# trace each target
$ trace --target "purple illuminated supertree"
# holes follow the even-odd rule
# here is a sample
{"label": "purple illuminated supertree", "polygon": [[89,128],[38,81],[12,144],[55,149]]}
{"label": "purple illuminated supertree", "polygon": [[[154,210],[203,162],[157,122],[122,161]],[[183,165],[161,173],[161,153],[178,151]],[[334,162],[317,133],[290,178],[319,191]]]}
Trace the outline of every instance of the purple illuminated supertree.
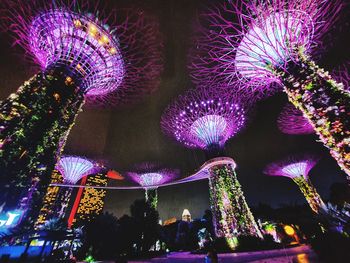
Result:
{"label": "purple illuminated supertree", "polygon": [[[137,10],[117,13],[109,9],[109,15],[100,20],[95,14],[102,14],[97,10],[98,6],[88,6],[87,1],[42,1],[14,1],[6,0],[1,2],[1,15],[8,29],[16,35],[16,43],[20,44],[26,52],[40,67],[41,71],[33,77],[5,100],[0,103],[0,149],[1,193],[6,202],[6,210],[16,207],[21,192],[29,188],[33,177],[39,178],[38,191],[34,194],[32,203],[39,205],[45,192],[57,158],[63,149],[66,139],[78,113],[86,100],[99,105],[106,104],[107,100],[117,103],[136,94],[147,92],[157,83],[161,67],[160,51],[161,44],[156,34],[151,35],[157,28],[157,24],[149,19],[144,13]],[[27,212],[32,219],[36,217],[37,209]],[[110,20],[115,26],[109,27],[105,23]],[[93,13],[86,12],[93,9]],[[6,201],[11,197],[11,202]],[[112,22],[114,14],[116,18]]]}
{"label": "purple illuminated supertree", "polygon": [[[162,128],[165,133],[187,147],[192,148],[200,148],[206,150],[210,157],[222,154],[223,147],[227,140],[232,137],[243,128],[246,122],[246,105],[238,94],[228,92],[222,93],[224,89],[212,87],[208,88],[202,88],[195,90],[189,90],[185,95],[181,96],[168,107],[163,114],[161,121]],[[232,159],[228,160],[222,160],[219,158],[210,159],[210,164],[207,169],[209,174],[210,197],[216,235],[225,238],[232,249],[237,245],[237,236],[241,234],[262,236],[261,235],[254,218],[245,200],[242,190],[235,173],[235,164]]]}
{"label": "purple illuminated supertree", "polygon": [[142,186],[145,190],[145,197],[146,201],[150,203],[153,208],[157,208],[158,199],[157,188],[163,184],[170,182],[176,179],[180,175],[179,170],[175,169],[165,168],[160,165],[161,164],[150,162],[146,162],[135,165],[133,171],[127,172],[126,174],[129,179]]}
{"label": "purple illuminated supertree", "polygon": [[61,157],[56,165],[56,169],[60,172],[66,182],[72,184],[76,184],[82,177],[98,172],[100,169],[100,167],[94,164],[94,163],[87,159],[79,157],[73,156],[64,156],[62,157]]}
{"label": "purple illuminated supertree", "polygon": [[341,0],[273,0],[269,1],[261,0],[253,1],[241,0],[225,2],[222,6],[217,5],[204,16],[206,20],[205,27],[196,44],[196,48],[193,52],[191,68],[193,79],[197,82],[216,83],[229,85],[236,82],[242,83],[231,88],[243,87],[247,92],[259,94],[270,92],[277,87],[281,87],[288,96],[289,101],[307,117],[314,127],[316,132],[343,170],[350,176],[350,119],[348,114],[350,110],[350,94],[345,91],[343,84],[337,82],[325,71],[312,61],[311,54],[317,51],[322,38],[329,30],[336,20],[342,7]]}
{"label": "purple illuminated supertree", "polygon": [[314,187],[311,182],[308,175],[310,171],[318,162],[318,158],[312,155],[301,155],[299,156],[291,156],[287,159],[276,162],[269,165],[265,168],[264,173],[269,175],[278,176],[283,176],[288,177],[294,181],[298,186],[301,191],[305,197],[311,208],[314,212],[318,214],[325,209],[325,205]]}
{"label": "purple illuminated supertree", "polygon": [[280,131],[286,134],[299,135],[307,134],[311,134],[315,133],[313,126],[311,125],[306,117],[304,117],[303,113],[292,105],[293,104],[288,103],[284,107],[277,120],[277,124]]}
{"label": "purple illuminated supertree", "polygon": [[[35,227],[37,229],[47,221],[54,218],[62,218],[66,215],[66,211],[72,194],[73,188],[69,187],[65,187],[49,186],[48,190],[45,196],[42,208],[41,208],[38,219],[36,222]],[[62,156],[59,160],[56,165],[56,170],[60,173],[63,178],[64,182],[70,184],[74,185],[81,179],[85,176],[91,175],[99,172],[102,168],[100,164],[96,163],[84,158],[75,156]],[[50,187],[54,187],[53,191],[58,191],[55,196],[54,200],[52,200],[52,191],[50,191]]]}

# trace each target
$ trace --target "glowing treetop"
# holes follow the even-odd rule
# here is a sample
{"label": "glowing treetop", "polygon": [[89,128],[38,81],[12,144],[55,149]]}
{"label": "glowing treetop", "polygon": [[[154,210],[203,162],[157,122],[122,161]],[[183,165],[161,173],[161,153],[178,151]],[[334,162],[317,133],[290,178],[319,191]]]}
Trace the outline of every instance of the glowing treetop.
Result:
{"label": "glowing treetop", "polygon": [[100,168],[94,163],[84,158],[72,156],[65,156],[61,158],[60,159],[56,166],[56,168],[62,175],[66,182],[73,184],[77,183],[82,177],[98,172]]}
{"label": "glowing treetop", "polygon": [[287,159],[276,162],[269,165],[265,168],[264,173],[269,175],[290,177],[288,178],[294,179],[298,177],[302,177],[307,180],[309,172],[317,163],[319,159],[318,157],[311,155],[301,155],[299,156],[291,156]]}
{"label": "glowing treetop", "polygon": [[167,183],[176,179],[179,175],[179,171],[176,169],[163,168],[162,166],[157,163],[145,162],[135,165],[134,170],[126,173],[127,177],[131,179],[131,180],[145,188],[155,188],[163,184]]}
{"label": "glowing treetop", "polygon": [[[27,51],[28,55],[38,63],[42,69],[55,68],[65,69],[69,76],[73,77],[85,94],[89,102],[101,105],[119,103],[124,99],[142,95],[156,89],[162,67],[162,59],[161,52],[162,42],[159,36],[158,23],[139,9],[127,10],[122,9],[117,11],[108,9],[108,14],[102,14],[107,8],[100,8],[99,4],[93,4],[83,1],[70,0],[64,3],[60,1],[5,1],[6,7],[5,20],[9,20],[11,31],[16,34],[16,41]],[[100,14],[105,20],[99,19]],[[88,13],[89,9],[95,13]],[[105,23],[111,23],[111,27]]]}
{"label": "glowing treetop", "polygon": [[310,123],[307,118],[304,117],[303,113],[292,105],[293,104],[287,103],[289,104],[286,104],[279,116],[277,122],[278,127],[280,131],[286,134],[298,135],[305,134],[311,134],[315,133],[313,126]]}
{"label": "glowing treetop", "polygon": [[271,88],[270,84],[274,82],[280,83],[280,77],[273,68],[286,69],[288,63],[296,58],[301,50],[305,54],[309,54],[318,48],[317,44],[333,23],[341,7],[340,1],[318,0],[278,0],[266,1],[262,0],[252,1],[238,0],[240,1],[228,1],[221,6],[216,6],[203,16],[210,30],[206,30],[204,34],[199,37],[196,46],[199,53],[193,57],[191,68],[194,81],[201,82],[232,83],[238,79],[249,85],[243,88],[252,87],[256,90],[265,92],[265,88]]}
{"label": "glowing treetop", "polygon": [[291,178],[298,186],[300,190],[303,194],[310,206],[313,211],[318,214],[325,211],[326,207],[322,199],[309,179],[308,175],[310,170],[315,166],[318,160],[317,156],[307,155],[301,155],[297,156],[292,156],[286,159],[269,165],[265,168],[264,173],[270,175],[279,176],[283,176]]}
{"label": "glowing treetop", "polygon": [[244,127],[246,121],[245,114],[245,106],[239,96],[229,92],[223,93],[223,89],[217,89],[213,88],[202,88],[194,90],[189,90],[186,94],[181,96],[168,107],[163,114],[161,121],[161,125],[162,129],[165,133],[179,142],[190,148],[198,148],[207,149],[214,145],[223,147],[226,141],[232,137]]}

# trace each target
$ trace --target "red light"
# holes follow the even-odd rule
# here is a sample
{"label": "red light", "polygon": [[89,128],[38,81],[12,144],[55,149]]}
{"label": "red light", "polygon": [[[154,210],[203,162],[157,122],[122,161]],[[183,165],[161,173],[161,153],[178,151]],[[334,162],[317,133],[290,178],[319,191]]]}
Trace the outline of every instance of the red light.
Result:
{"label": "red light", "polygon": [[112,170],[109,170],[107,173],[107,177],[114,180],[124,180],[124,178],[121,174],[116,171]]}

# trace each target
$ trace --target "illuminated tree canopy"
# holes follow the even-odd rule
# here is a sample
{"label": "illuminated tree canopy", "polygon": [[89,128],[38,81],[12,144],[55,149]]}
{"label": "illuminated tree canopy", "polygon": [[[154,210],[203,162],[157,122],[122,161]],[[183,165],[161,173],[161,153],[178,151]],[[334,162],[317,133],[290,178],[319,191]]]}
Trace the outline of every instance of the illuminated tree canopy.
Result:
{"label": "illuminated tree canopy", "polygon": [[161,123],[162,130],[172,138],[190,148],[200,148],[205,149],[213,145],[218,145],[222,147],[228,139],[232,137],[242,129],[246,122],[246,106],[243,102],[243,99],[237,94],[226,92],[223,89],[212,87],[201,88],[203,89],[190,90],[185,94],[176,99],[165,111],[162,116]]}
{"label": "illuminated tree canopy", "polygon": [[87,159],[79,157],[71,156],[65,156],[61,157],[56,166],[56,168],[62,175],[66,182],[74,184],[78,181],[83,177],[97,172],[100,170],[99,166],[92,162]]}

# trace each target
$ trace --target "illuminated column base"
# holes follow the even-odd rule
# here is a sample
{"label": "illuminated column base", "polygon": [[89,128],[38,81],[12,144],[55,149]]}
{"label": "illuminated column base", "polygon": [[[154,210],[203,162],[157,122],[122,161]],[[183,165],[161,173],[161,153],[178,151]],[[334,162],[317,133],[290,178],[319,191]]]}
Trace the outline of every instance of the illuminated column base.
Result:
{"label": "illuminated column base", "polygon": [[335,158],[339,165],[347,174],[350,180],[350,93],[345,91],[343,85],[336,82],[321,68],[317,66],[314,62],[309,60],[306,56],[301,54],[297,62],[293,61],[287,67],[286,73],[281,70],[281,76],[290,101],[307,117],[322,141],[326,147],[330,149],[331,155]]}
{"label": "illuminated column base", "polygon": [[263,237],[248,206],[245,199],[239,183],[236,176],[235,170],[235,164],[231,158],[216,158],[209,161],[202,166],[207,167],[209,174],[210,200],[214,223],[215,232],[218,237],[224,237],[231,248],[235,248],[237,245],[237,237],[240,235],[249,235]]}
{"label": "illuminated column base", "polygon": [[46,192],[57,157],[64,146],[66,138],[84,101],[84,95],[64,70],[54,69],[35,75],[15,92],[0,104],[0,155],[1,187],[0,191],[6,197],[4,211],[18,207],[22,193],[27,191],[32,185],[32,178],[38,178],[39,181],[28,205],[27,211],[23,219],[23,224],[27,226],[32,227],[42,205],[42,200]]}
{"label": "illuminated column base", "polygon": [[305,197],[311,208],[317,214],[321,212],[325,206],[320,196],[317,192],[316,190],[309,179],[306,180],[303,176],[301,176],[293,178],[293,180],[298,186],[301,191]]}
{"label": "illuminated column base", "polygon": [[158,197],[157,188],[146,188],[145,191],[145,197],[146,201],[150,203],[151,207],[154,207],[152,208],[157,209],[158,199]]}

